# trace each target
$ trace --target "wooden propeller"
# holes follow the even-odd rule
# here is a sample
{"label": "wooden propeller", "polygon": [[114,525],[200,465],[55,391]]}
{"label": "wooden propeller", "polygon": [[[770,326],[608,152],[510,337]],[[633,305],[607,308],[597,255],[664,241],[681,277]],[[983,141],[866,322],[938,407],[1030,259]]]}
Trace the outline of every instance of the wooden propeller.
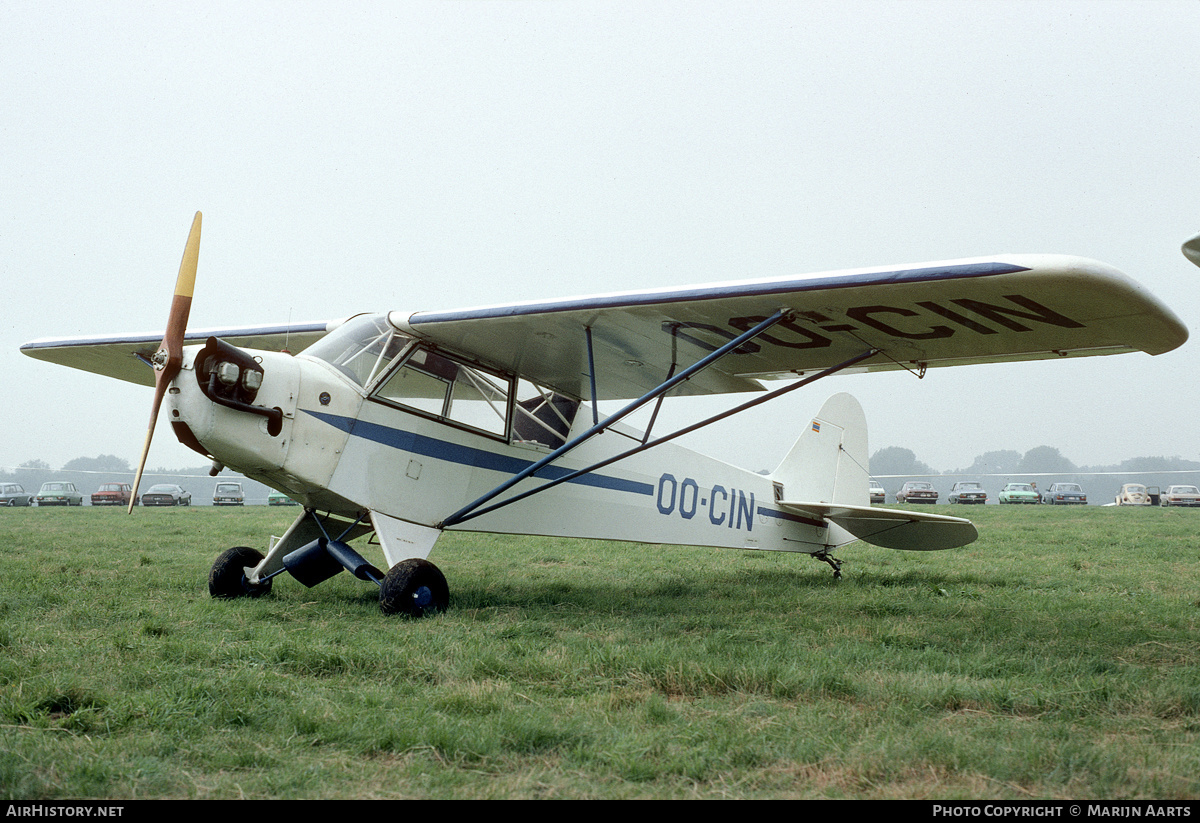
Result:
{"label": "wooden propeller", "polygon": [[132,513],[137,498],[139,485],[144,469],[161,404],[167,388],[180,370],[182,361],[182,349],[195,285],[201,229],[201,212],[196,212],[185,248],[176,283],[165,334],[159,349],[151,360],[155,373],[155,390],[149,424],[132,488],[132,492],[127,513]]}

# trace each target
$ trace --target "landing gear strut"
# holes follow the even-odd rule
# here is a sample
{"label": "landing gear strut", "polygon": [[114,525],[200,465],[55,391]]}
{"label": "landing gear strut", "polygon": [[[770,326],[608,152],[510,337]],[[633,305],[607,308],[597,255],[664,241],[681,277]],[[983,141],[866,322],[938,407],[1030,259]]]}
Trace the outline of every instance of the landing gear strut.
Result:
{"label": "landing gear strut", "polygon": [[843,562],[833,557],[826,550],[812,555],[815,559],[823,561],[832,567],[834,579],[841,579],[841,567]]}

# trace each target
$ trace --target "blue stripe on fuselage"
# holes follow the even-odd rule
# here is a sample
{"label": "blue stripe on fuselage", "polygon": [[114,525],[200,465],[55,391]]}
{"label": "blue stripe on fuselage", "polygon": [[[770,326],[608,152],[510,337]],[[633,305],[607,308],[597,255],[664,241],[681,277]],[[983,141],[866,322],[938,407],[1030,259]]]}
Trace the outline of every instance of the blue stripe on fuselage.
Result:
{"label": "blue stripe on fuselage", "polygon": [[[348,434],[411,453],[462,465],[513,475],[523,470],[534,462],[457,444],[407,431],[344,416],[303,409],[300,410]],[[566,482],[650,496],[654,494],[654,485],[590,472]],[[554,466],[548,466],[538,471],[536,477],[551,480],[569,474],[572,470]]]}

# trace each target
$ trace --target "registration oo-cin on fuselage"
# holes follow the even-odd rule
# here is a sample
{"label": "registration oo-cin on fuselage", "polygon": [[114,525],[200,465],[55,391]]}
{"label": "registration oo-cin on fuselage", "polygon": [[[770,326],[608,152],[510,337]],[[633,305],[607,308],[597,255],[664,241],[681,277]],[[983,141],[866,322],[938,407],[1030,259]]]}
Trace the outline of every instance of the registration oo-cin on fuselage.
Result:
{"label": "registration oo-cin on fuselage", "polygon": [[[236,546],[220,555],[209,576],[210,591],[215,597],[260,596],[284,570],[309,587],[343,571],[379,585],[382,611],[418,615],[447,608],[449,585],[428,556],[441,533],[451,529],[807,553],[840,570],[832,551],[858,540],[894,549],[938,551],[974,541],[977,529],[965,518],[870,506],[866,417],[852,395],[835,393],[810,420],[780,422],[799,431],[795,444],[770,475],[739,469],[675,443],[683,434],[839,373],[905,369],[920,377],[934,367],[1140,352],[1159,355],[1184,344],[1188,331],[1174,314],[1130,278],[1102,262],[1060,255],[1008,255],[439,311],[361,314],[342,321],[186,331],[200,240],[197,213],[181,266],[165,334],[39,339],[21,348],[33,357],[156,387],[137,485],[161,404],[178,440],[212,460],[214,473],[226,466],[289,495],[305,509],[267,552]],[[719,394],[751,397],[714,417],[665,434],[655,429],[659,405],[669,396]],[[348,543],[371,532],[382,549],[384,568],[378,568]],[[646,409],[650,422],[635,430],[626,418]],[[618,410],[601,416],[598,402],[618,401]]]}

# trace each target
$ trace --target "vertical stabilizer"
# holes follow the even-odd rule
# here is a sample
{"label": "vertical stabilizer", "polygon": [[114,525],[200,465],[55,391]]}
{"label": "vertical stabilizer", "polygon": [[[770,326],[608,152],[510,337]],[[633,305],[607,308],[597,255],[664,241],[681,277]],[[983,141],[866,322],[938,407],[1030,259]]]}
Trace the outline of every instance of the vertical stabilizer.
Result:
{"label": "vertical stabilizer", "polygon": [[773,474],[771,479],[782,485],[783,500],[864,506],[869,506],[868,444],[865,414],[857,400],[849,393],[838,393],[829,398],[816,416],[809,421],[799,438]]}

